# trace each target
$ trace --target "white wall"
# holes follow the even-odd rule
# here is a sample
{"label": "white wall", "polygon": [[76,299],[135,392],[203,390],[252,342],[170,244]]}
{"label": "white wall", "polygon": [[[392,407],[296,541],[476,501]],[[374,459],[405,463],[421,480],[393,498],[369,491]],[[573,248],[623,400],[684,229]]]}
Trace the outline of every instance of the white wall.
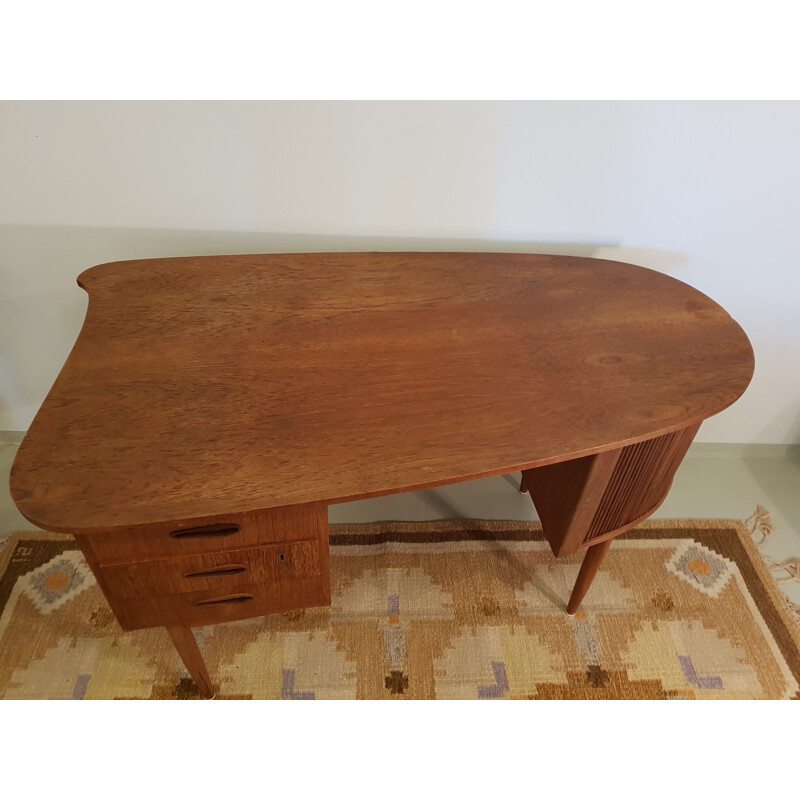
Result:
{"label": "white wall", "polygon": [[800,173],[800,103],[535,102],[445,103],[76,103],[5,103],[0,103],[0,430],[25,430],[55,378],[81,326],[86,301],[74,278],[85,267],[108,260],[205,253],[341,249],[492,249],[573,253],[625,260],[663,270],[711,295],[744,326],[756,350],[756,373],[749,390],[736,405],[704,424],[697,440],[711,442],[800,443],[800,249],[798,245]]}

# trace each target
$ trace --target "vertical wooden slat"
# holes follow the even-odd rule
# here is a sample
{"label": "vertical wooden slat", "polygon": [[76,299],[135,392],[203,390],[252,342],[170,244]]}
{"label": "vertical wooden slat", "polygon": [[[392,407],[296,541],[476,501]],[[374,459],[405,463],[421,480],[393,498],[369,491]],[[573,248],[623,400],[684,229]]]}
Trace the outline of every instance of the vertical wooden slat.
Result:
{"label": "vertical wooden slat", "polygon": [[662,500],[669,489],[669,485],[689,446],[699,426],[693,426],[672,433],[623,448],[617,467],[609,482],[604,496],[592,520],[585,537],[585,541],[591,541],[622,527],[645,514]]}
{"label": "vertical wooden slat", "polygon": [[596,455],[523,471],[523,480],[539,513],[545,534],[556,555],[567,555],[594,541],[622,531],[656,508],[668,492],[672,479],[699,427],[694,425],[675,432]]}

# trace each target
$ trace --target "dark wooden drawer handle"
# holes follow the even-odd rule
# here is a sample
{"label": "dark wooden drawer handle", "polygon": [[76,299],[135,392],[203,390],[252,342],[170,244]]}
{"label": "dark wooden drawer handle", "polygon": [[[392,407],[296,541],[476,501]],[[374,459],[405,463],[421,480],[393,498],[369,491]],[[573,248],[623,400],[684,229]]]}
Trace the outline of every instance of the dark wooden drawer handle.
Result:
{"label": "dark wooden drawer handle", "polygon": [[230,576],[242,573],[246,571],[246,566],[237,564],[232,564],[228,565],[223,565],[206,570],[185,574],[184,578],[200,578],[226,576]]}
{"label": "dark wooden drawer handle", "polygon": [[238,594],[219,598],[195,601],[194,606],[203,606],[218,605],[242,603],[253,600],[253,596],[248,594]]}
{"label": "dark wooden drawer handle", "polygon": [[234,524],[217,524],[188,529],[172,531],[169,535],[173,538],[200,538],[225,537],[233,534],[239,531],[239,526]]}

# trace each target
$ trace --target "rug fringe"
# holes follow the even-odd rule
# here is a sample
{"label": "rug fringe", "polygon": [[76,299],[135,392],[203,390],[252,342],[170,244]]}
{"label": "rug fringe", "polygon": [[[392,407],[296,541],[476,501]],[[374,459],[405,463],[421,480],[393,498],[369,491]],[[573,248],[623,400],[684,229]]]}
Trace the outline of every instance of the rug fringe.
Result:
{"label": "rug fringe", "polygon": [[[776,585],[796,582],[800,582],[800,557],[791,557],[780,562],[762,551],[758,550]],[[754,543],[760,549],[775,530],[771,514],[762,505],[757,505],[755,512],[744,523],[751,536]],[[783,597],[790,612],[795,621],[800,625],[800,605],[789,598],[783,591],[779,589],[779,594]],[[778,577],[774,572],[782,570],[787,574],[783,577]]]}
{"label": "rug fringe", "polygon": [[[774,526],[771,515],[763,506],[757,505],[755,512],[744,522],[754,538],[754,542],[760,548],[774,531]],[[757,535],[761,536],[760,540],[755,541]]]}
{"label": "rug fringe", "polygon": [[[744,522],[750,532],[755,544],[761,548],[774,531],[774,524],[770,513],[763,506],[758,505],[755,512]],[[800,557],[791,557],[779,562],[769,555],[762,553],[763,558],[771,572],[782,570],[787,574],[783,577],[773,576],[776,583],[781,584],[796,582],[800,582]],[[756,542],[756,535],[762,537]]]}
{"label": "rug fringe", "polygon": [[775,577],[776,583],[781,584],[796,582],[800,582],[800,558],[794,557],[778,562],[771,558],[767,561],[770,571],[783,570],[788,574],[784,577]]}

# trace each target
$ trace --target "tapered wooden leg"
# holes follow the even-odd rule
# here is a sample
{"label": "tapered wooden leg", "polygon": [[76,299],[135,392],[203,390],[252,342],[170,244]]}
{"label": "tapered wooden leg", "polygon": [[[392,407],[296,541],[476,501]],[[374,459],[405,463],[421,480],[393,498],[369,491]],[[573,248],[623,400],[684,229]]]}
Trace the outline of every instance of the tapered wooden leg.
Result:
{"label": "tapered wooden leg", "polygon": [[567,606],[567,613],[572,615],[576,612],[587,592],[610,546],[612,540],[608,539],[598,544],[588,548]]}
{"label": "tapered wooden leg", "polygon": [[185,626],[167,626],[167,630],[171,639],[181,658],[202,695],[208,698],[213,696],[210,679],[198,645],[191,629]]}
{"label": "tapered wooden leg", "polygon": [[520,486],[519,489],[520,493],[525,493],[527,492],[527,488],[525,482],[525,478],[524,471],[521,476]]}

